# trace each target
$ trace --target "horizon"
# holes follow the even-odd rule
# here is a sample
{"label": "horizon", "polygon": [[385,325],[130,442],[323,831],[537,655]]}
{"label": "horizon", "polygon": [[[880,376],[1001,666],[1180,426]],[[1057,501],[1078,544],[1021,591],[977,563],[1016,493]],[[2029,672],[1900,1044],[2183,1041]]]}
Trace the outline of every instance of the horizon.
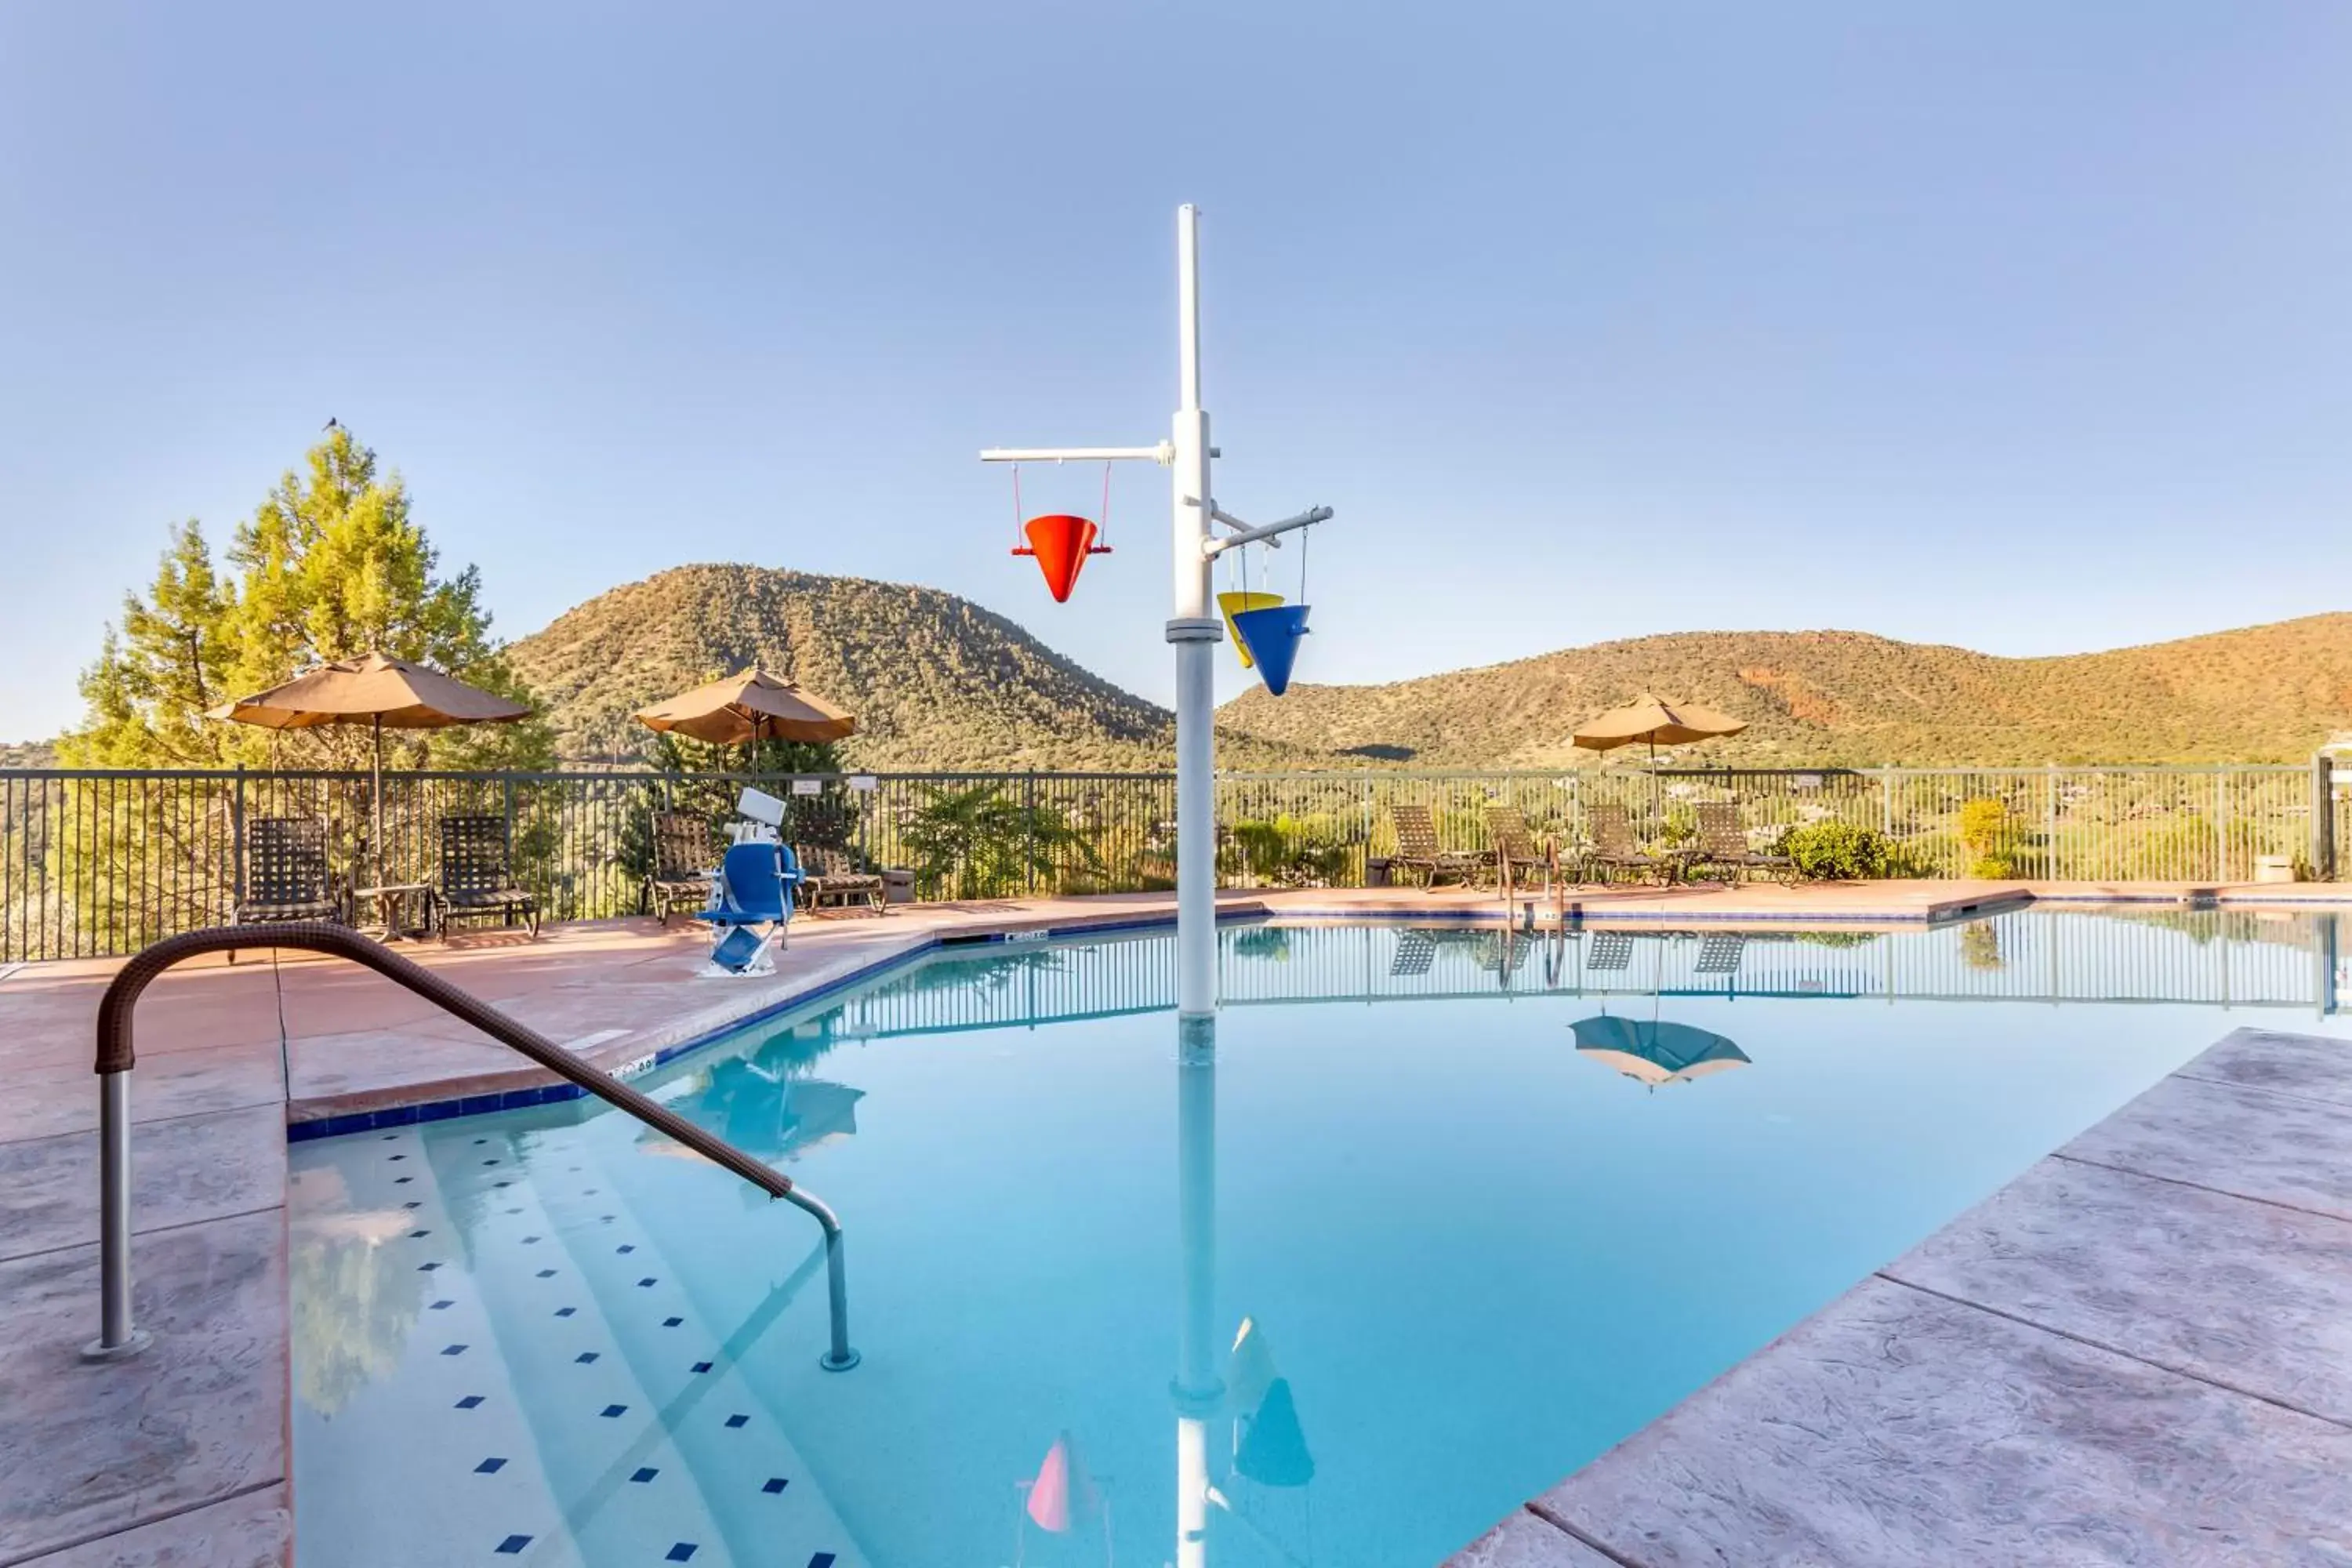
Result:
{"label": "horizon", "polygon": [[[1010,483],[974,458],[990,442],[1156,440],[1173,404],[1171,209],[1202,204],[1206,397],[1223,449],[1218,500],[1250,517],[1334,504],[1308,562],[1316,619],[1301,683],[1370,686],[1721,623],[1823,627],[2015,658],[2110,651],[2336,612],[2352,570],[2352,202],[2331,165],[2352,119],[2336,78],[2352,16],[2334,6],[2172,5],[2110,17],[1998,5],[1939,17],[1843,6],[1604,16],[1507,5],[1465,16],[1443,35],[1211,5],[1190,35],[1120,15],[1074,36],[1048,7],[887,19],[721,8],[693,19],[425,8],[394,29],[280,5],[195,15],[124,5],[0,13],[0,223],[41,240],[0,255],[0,320],[16,373],[0,381],[0,548],[11,563],[0,736],[41,742],[81,719],[76,679],[179,520],[199,518],[216,549],[335,416],[405,479],[446,571],[478,563],[499,636],[513,641],[597,594],[698,556],[926,585],[971,598],[1118,687],[1167,706],[1165,489],[1156,470],[1116,475],[1108,532],[1118,549],[1058,607],[1009,547]],[[1181,136],[1150,101],[1212,72],[1232,101],[1302,102],[1295,115],[1213,118]],[[1095,506],[1098,472],[1024,471],[1031,510]],[[1221,660],[1220,701],[1247,684]]]}

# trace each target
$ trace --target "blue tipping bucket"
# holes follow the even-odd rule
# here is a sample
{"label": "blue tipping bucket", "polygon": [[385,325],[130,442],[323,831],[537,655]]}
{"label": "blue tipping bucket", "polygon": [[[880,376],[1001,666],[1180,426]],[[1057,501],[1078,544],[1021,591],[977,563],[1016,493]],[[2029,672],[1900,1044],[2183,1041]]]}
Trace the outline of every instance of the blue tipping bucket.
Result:
{"label": "blue tipping bucket", "polygon": [[1300,638],[1307,633],[1308,606],[1301,604],[1241,611],[1233,616],[1234,627],[1258,668],[1267,690],[1276,697],[1283,695],[1290,680]]}

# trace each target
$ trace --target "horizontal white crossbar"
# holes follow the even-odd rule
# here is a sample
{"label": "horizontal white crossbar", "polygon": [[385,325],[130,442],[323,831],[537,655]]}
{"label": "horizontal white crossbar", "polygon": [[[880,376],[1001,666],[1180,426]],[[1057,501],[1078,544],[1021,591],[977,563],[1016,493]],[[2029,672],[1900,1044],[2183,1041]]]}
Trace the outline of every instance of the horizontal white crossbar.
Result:
{"label": "horizontal white crossbar", "polygon": [[[1202,541],[1202,551],[1204,558],[1213,559],[1229,549],[1258,542],[1278,545],[1277,535],[1327,521],[1334,515],[1333,508],[1318,506],[1285,520],[1259,528],[1244,528],[1243,531],[1226,537]],[[1220,521],[1234,524],[1239,521],[1218,510],[1214,514]]]}
{"label": "horizontal white crossbar", "polygon": [[1173,443],[1164,442],[1150,447],[1041,448],[989,448],[981,450],[980,458],[985,462],[1147,460],[1165,465],[1174,461]]}

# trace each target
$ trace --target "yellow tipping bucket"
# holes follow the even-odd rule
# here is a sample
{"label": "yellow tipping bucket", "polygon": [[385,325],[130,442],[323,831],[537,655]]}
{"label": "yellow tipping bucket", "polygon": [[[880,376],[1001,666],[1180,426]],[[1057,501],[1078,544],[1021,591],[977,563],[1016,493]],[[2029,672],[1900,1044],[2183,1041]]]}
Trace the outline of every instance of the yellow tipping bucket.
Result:
{"label": "yellow tipping bucket", "polygon": [[1281,606],[1286,602],[1280,595],[1264,592],[1243,592],[1231,591],[1220,593],[1217,597],[1228,637],[1236,649],[1243,669],[1254,668],[1254,660],[1245,641],[1241,637],[1234,619],[1237,613]]}

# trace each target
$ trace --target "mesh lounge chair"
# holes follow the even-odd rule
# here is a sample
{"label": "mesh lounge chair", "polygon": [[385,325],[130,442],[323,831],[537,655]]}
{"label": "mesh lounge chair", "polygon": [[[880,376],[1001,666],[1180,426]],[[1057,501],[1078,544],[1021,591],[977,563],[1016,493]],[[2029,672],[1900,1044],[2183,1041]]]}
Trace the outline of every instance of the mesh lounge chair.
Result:
{"label": "mesh lounge chair", "polygon": [[1591,839],[1580,857],[1585,867],[1608,873],[1630,869],[1662,880],[1670,876],[1675,863],[1668,858],[1646,854],[1636,848],[1627,810],[1622,805],[1593,805],[1587,813]]}
{"label": "mesh lounge chair", "polygon": [[692,912],[707,906],[720,858],[709,821],[698,815],[677,812],[659,812],[653,815],[654,866],[644,885],[643,904],[646,912],[657,914],[665,927],[673,912]]}
{"label": "mesh lounge chair", "polygon": [[522,918],[533,938],[539,933],[540,918],[534,896],[518,885],[512,872],[505,820],[498,815],[445,816],[440,821],[440,878],[433,903],[439,933],[446,941],[453,920],[499,919],[509,925]]}
{"label": "mesh lounge chair", "polygon": [[1475,858],[1463,852],[1442,850],[1430,808],[1426,805],[1401,805],[1390,810],[1398,840],[1398,849],[1390,860],[1392,868],[1419,868],[1425,873],[1425,887],[1433,889],[1440,876],[1450,875],[1465,882],[1476,867]]}
{"label": "mesh lounge chair", "polygon": [[234,919],[239,924],[318,920],[347,921],[348,911],[334,888],[328,865],[325,822],[307,817],[261,817],[248,822],[246,831],[246,892],[235,907]]}
{"label": "mesh lounge chair", "polygon": [[1759,869],[1774,872],[1793,883],[1797,877],[1795,863],[1790,857],[1756,852],[1751,850],[1735,802],[1702,802],[1696,806],[1701,844],[1693,865],[1721,868],[1736,879],[1743,879],[1749,872]]}
{"label": "mesh lounge chair", "polygon": [[803,875],[798,889],[803,906],[814,911],[824,907],[829,899],[838,908],[863,906],[878,918],[886,912],[886,885],[881,875],[857,872],[845,851],[835,847],[804,846],[799,851]]}
{"label": "mesh lounge chair", "polygon": [[1500,883],[1507,897],[1524,880],[1538,881],[1547,896],[1550,891],[1556,859],[1548,846],[1540,845],[1526,824],[1522,811],[1513,806],[1488,805],[1484,816]]}

